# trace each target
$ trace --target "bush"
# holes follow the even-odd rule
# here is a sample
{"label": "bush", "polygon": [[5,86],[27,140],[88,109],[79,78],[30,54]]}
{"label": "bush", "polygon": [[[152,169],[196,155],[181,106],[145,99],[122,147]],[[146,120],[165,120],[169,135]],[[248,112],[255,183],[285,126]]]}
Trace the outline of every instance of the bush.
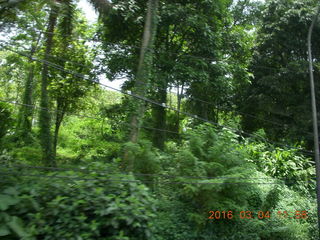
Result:
{"label": "bush", "polygon": [[270,176],[278,178],[285,178],[289,181],[286,183],[302,193],[310,195],[310,190],[315,189],[315,181],[311,180],[315,177],[315,169],[311,160],[311,159],[300,154],[299,153],[298,149],[283,149],[279,147],[275,148],[265,143],[259,142],[253,142],[247,141],[240,147],[244,150],[249,154],[248,158],[248,162],[252,162],[257,166],[259,170],[265,173]]}
{"label": "bush", "polygon": [[40,145],[38,145],[35,143],[32,144],[32,145],[20,147],[18,148],[13,148],[10,154],[15,161],[19,160],[19,163],[26,164],[30,164],[41,165],[42,163],[42,151]]}
{"label": "bush", "polygon": [[[152,144],[150,141],[144,140],[140,140],[139,143],[134,144],[134,143],[129,142],[125,144],[123,149],[128,152],[128,157],[130,162],[131,160],[134,164],[134,168],[133,171],[138,172],[144,174],[152,174],[159,173],[160,169],[160,164],[156,152],[157,151],[152,148]],[[126,164],[128,163],[123,163]]]}
{"label": "bush", "polygon": [[[124,162],[119,158],[115,158],[112,163],[106,163],[87,161],[81,172],[67,171],[56,173],[40,173],[36,171],[20,169],[15,173],[17,177],[3,178],[4,184],[0,185],[0,221],[2,239],[84,239],[127,240],[147,239],[156,240],[236,240],[249,239],[264,240],[283,239],[287,240],[304,239],[317,239],[316,210],[315,199],[289,187],[282,181],[260,171],[254,160],[250,146],[246,147],[238,141],[238,135],[226,129],[217,129],[209,125],[202,125],[189,132],[179,146],[169,142],[166,147],[167,154],[153,148],[149,141],[141,141],[136,144],[129,143],[124,146],[134,162],[134,171],[139,173],[156,174],[137,178],[130,175],[121,174],[119,164]],[[277,211],[285,212],[308,211],[310,214],[308,219],[291,219],[278,216]],[[210,215],[209,211],[232,211],[234,218],[228,219],[223,217],[218,220],[208,219]],[[160,201],[155,201],[147,188],[139,181],[151,182],[151,186]],[[251,211],[255,219],[243,219],[239,217],[241,211]],[[258,211],[268,212],[270,217],[263,219],[256,218]],[[12,160],[4,152],[0,157],[6,164]],[[277,149],[280,155],[284,153]],[[6,177],[13,172],[7,172]],[[260,156],[260,151],[255,152]]]}
{"label": "bush", "polygon": [[24,196],[20,196],[16,188],[14,187],[9,187],[2,190],[0,194],[0,239],[34,239],[28,231],[25,225],[20,217],[21,211],[19,213],[18,209],[22,209],[23,204],[22,202],[27,199]]}
{"label": "bush", "polygon": [[[287,188],[283,182],[258,171],[256,165],[249,161],[250,155],[245,148],[239,148],[238,135],[227,129],[217,130],[212,126],[204,124],[189,132],[182,146],[176,154],[174,161],[176,165],[171,167],[170,175],[191,176],[195,178],[178,177],[174,179],[185,183],[171,186],[163,186],[167,192],[171,193],[172,198],[184,203],[186,209],[184,217],[193,228],[197,236],[191,239],[276,239],[312,239],[314,222],[314,215],[307,220],[281,219],[275,215],[265,219],[240,219],[239,215],[240,211],[250,211],[256,214],[259,210],[275,214],[279,209],[283,211],[309,210],[314,209],[315,204],[306,197],[302,197],[297,193]],[[218,220],[209,220],[209,211],[231,211],[238,216],[231,219],[222,218]],[[232,184],[236,181],[240,184]],[[177,222],[183,221],[177,218]]]}
{"label": "bush", "polygon": [[[15,180],[20,183],[15,185],[16,197],[17,201],[8,209],[4,209],[5,213],[13,217],[18,217],[23,218],[28,234],[38,239],[84,239],[88,240],[93,239],[119,240],[132,239],[132,240],[149,239],[152,233],[153,228],[151,221],[154,216],[155,208],[155,203],[147,188],[132,176],[128,175],[123,175],[115,171],[115,167],[110,166],[113,172],[109,172],[112,176],[107,176],[100,173],[93,172],[89,174],[69,171],[62,175],[68,178],[58,178],[55,173],[45,174],[41,174],[43,179],[36,178],[22,181],[25,177],[20,177]],[[19,176],[28,175],[39,175],[39,173],[34,173],[19,171]],[[6,202],[6,196],[0,194],[0,203]],[[99,164],[95,166],[101,169],[109,166]],[[9,236],[10,232],[3,232],[3,236]],[[108,182],[107,178],[115,179]],[[69,178],[79,178],[72,180]],[[92,180],[82,180],[83,178]],[[122,179],[124,182],[116,180]],[[8,191],[6,189],[1,192]],[[26,204],[31,202],[34,204]]]}
{"label": "bush", "polygon": [[112,159],[118,157],[121,147],[120,143],[117,142],[118,138],[113,139],[106,137],[112,130],[110,125],[94,119],[81,119],[74,117],[68,117],[61,127],[58,144],[57,153],[58,162],[63,163],[70,163],[77,164],[83,160],[87,161],[98,160],[104,160],[110,163]]}

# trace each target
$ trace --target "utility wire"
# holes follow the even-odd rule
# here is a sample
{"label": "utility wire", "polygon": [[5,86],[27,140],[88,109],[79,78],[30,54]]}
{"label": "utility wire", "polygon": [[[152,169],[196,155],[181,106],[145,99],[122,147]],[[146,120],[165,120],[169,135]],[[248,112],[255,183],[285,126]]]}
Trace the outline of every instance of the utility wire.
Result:
{"label": "utility wire", "polygon": [[[164,103],[160,103],[139,95],[123,91],[105,84],[99,83],[99,81],[93,81],[89,79],[85,76],[79,73],[68,70],[57,64],[44,60],[38,59],[33,57],[33,60],[41,62],[47,65],[60,70],[68,73],[83,79],[87,81],[94,82],[100,85],[113,90],[121,93],[141,100],[146,102],[166,108],[179,113],[190,117],[194,119],[209,123],[218,127],[225,128],[229,130],[243,134],[251,137],[256,138],[257,136],[253,134],[245,132],[246,131],[236,129],[226,126],[219,124],[199,116],[183,111],[177,109],[170,106],[165,105]],[[281,143],[268,141],[268,140],[262,137],[261,138],[263,139],[267,142],[271,144],[282,146],[291,149],[295,149],[309,154],[313,154],[313,152],[311,151],[303,150],[300,148],[292,147]],[[1,47],[5,48],[5,49],[16,53],[22,56],[29,58],[31,58],[31,56],[19,52],[0,44]]]}
{"label": "utility wire", "polygon": [[[178,56],[179,57],[188,57],[198,59],[206,60],[214,62],[220,62],[225,63],[229,61],[230,62],[235,64],[239,64],[238,62],[234,61],[230,61],[229,59],[223,60],[214,59],[214,58],[200,56],[188,54],[180,55],[178,53],[170,51],[166,51],[166,53],[170,53]],[[142,46],[134,45],[130,45],[122,43],[120,43],[108,42],[104,40],[100,40],[97,38],[76,38],[76,40],[82,40],[95,42],[106,43],[128,47],[140,49],[141,47]],[[272,67],[255,65],[254,67],[257,68],[270,69],[275,70],[279,70],[278,68]],[[33,31],[41,33],[49,34],[53,35],[56,34],[57,36],[57,33],[44,31],[38,30],[34,30],[33,28]],[[287,70],[290,72],[296,73],[296,71]],[[68,36],[59,33],[58,35],[63,36]],[[149,49],[150,51],[154,51],[154,49],[146,48]]]}
{"label": "utility wire", "polygon": [[[11,104],[20,106],[24,106],[32,108],[39,109],[50,112],[55,113],[61,113],[61,111],[56,110],[52,110],[45,108],[43,108],[39,106],[29,104],[25,104],[14,101],[11,101],[7,99],[0,99],[0,102],[3,102]],[[91,116],[84,115],[72,113],[68,115],[77,116],[83,118],[89,118],[99,120],[103,120],[103,118],[98,118]]]}
{"label": "utility wire", "polygon": [[[50,112],[55,113],[62,112],[57,110],[52,110],[45,108],[40,107],[35,105],[25,104],[24,104],[17,102],[13,101],[15,102],[5,99],[0,99],[0,102],[3,102],[16,105],[29,107],[32,108],[39,109]],[[180,133],[164,129],[155,128],[151,127],[141,126],[138,128],[143,128],[151,130],[161,131],[180,135]],[[83,118],[88,118],[97,120],[101,121],[105,119],[103,118],[99,118],[91,116],[84,115],[72,113],[67,115],[73,116],[77,116]],[[123,124],[131,126],[130,124],[126,123],[121,123]],[[137,127],[139,126],[134,126]]]}
{"label": "utility wire", "polygon": [[[229,59],[221,60],[209,57],[197,56],[198,55],[186,54],[180,55],[176,52],[170,51],[166,51],[166,53],[169,53],[173,55],[177,55],[179,57],[188,57],[198,59],[206,60],[214,62],[221,62],[225,63],[228,61],[232,63],[238,64],[238,62],[234,61],[230,61]],[[115,45],[119,45],[121,46],[135,48],[139,49],[142,47],[138,45],[130,45],[122,43],[118,43],[102,40],[96,37],[97,38],[75,38],[75,40],[83,40],[95,42],[112,44]],[[33,31],[41,33],[49,34],[53,35],[68,36],[58,33],[50,32],[38,30],[33,30]],[[260,68],[271,69],[275,70],[279,70],[278,68],[266,66],[255,65],[255,67]],[[146,48],[149,50],[154,51],[154,49],[152,48]],[[287,72],[292,72],[296,73],[296,71],[292,71],[290,70]],[[288,46],[290,47],[291,46],[287,45]]]}
{"label": "utility wire", "polygon": [[[32,167],[40,169],[55,170],[68,171],[66,170],[79,171],[82,169],[65,169],[59,168],[41,167],[22,165],[14,165],[17,167],[21,167],[32,168]],[[136,175],[147,176],[170,177],[197,178],[207,178],[205,177],[200,177],[180,176],[173,176],[167,175],[143,174],[133,173]],[[153,128],[151,127],[141,126],[138,128],[141,128],[151,130],[166,132],[175,134],[180,135],[180,133],[163,129]],[[35,108],[39,108],[41,107],[34,106],[36,105],[22,104],[17,102],[13,102],[6,100],[0,99],[0,102],[4,102],[8,103],[13,104],[16,106],[20,105]],[[70,114],[68,115],[74,116],[78,116],[83,118],[87,118],[104,121],[106,119],[102,118],[99,118],[91,116],[77,114],[73,113],[75,114]],[[137,127],[139,126],[132,126],[131,124],[127,123],[121,123],[124,125],[131,128],[132,127]],[[55,112],[59,112],[57,111],[50,110],[46,108],[45,108],[41,108],[42,109],[48,111]],[[171,155],[169,156],[176,157],[173,154],[166,152],[166,154]],[[279,179],[291,179],[289,178],[276,178]],[[210,179],[211,177],[210,177],[206,177]],[[212,178],[216,178],[214,177],[212,177]]]}
{"label": "utility wire", "polygon": [[[211,106],[215,109],[228,111],[237,113],[240,115],[247,116],[258,120],[262,122],[270,123],[274,125],[277,125],[279,129],[280,128],[284,127],[284,124],[269,120],[265,119],[262,119],[252,114],[243,112],[235,109],[231,108],[216,106],[216,104],[215,103],[206,101],[202,99],[190,96],[184,95],[183,93],[182,98],[183,99],[189,99],[207,104]],[[75,62],[56,56],[51,55],[49,54],[50,57],[62,60],[64,60],[68,62],[73,63],[80,66],[87,67],[86,65]],[[176,93],[169,90],[168,89],[157,86],[157,89],[167,92],[167,93],[176,94]],[[142,85],[148,85],[148,83],[143,82],[139,81],[135,81],[139,84]],[[309,136],[313,136],[312,132],[307,132],[303,131],[303,133],[305,133],[309,135]],[[112,79],[114,80],[119,79],[123,79],[123,76],[119,78]],[[93,67],[93,69],[100,69],[97,67]],[[171,87],[177,87],[175,86],[168,86]]]}
{"label": "utility wire", "polygon": [[[252,137],[258,137],[254,135],[249,133],[243,132],[245,131],[235,129],[215,123],[204,118],[179,110],[169,106],[166,106],[165,104],[154,101],[138,95],[126,92],[110,86],[100,83],[97,81],[93,81],[89,79],[85,76],[81,74],[74,72],[73,71],[64,69],[63,67],[57,64],[49,62],[49,61],[37,59],[38,58],[33,58],[33,60],[41,62],[55,68],[73,75],[83,79],[87,81],[98,83],[100,85],[119,92],[129,96],[132,96],[138,99],[151,103],[155,105],[161,106],[180,113],[190,117],[196,119],[206,122],[207,122],[220,127],[224,127],[230,130],[239,132]],[[0,44],[3,47],[8,50],[16,53],[20,55],[29,58],[31,57],[26,54],[24,54],[9,48]],[[307,152],[312,155],[312,152],[295,148],[280,143],[276,143],[279,145],[285,146],[285,147],[299,150],[303,152]],[[263,138],[266,142],[273,143],[273,144],[276,142],[270,142],[267,140]]]}
{"label": "utility wire", "polygon": [[[258,120],[262,122],[270,123],[274,125],[277,125],[279,128],[284,126],[283,124],[273,121],[265,119],[262,119],[252,114],[247,113],[231,108],[216,106],[216,104],[195,97],[183,95],[183,99],[190,99],[196,101],[197,101],[213,106],[214,109],[223,110],[224,110],[237,113],[240,115],[247,116]],[[66,61],[67,62],[74,63],[74,64],[88,68],[88,66],[66,59],[57,56],[49,55],[50,57]],[[176,94],[177,93],[168,90],[168,89],[157,86],[157,90],[158,89],[162,91],[165,91],[172,94]],[[141,84],[148,85],[148,83],[141,81],[137,81],[138,84]],[[309,136],[313,136],[313,134],[312,133],[303,131],[305,133],[309,135]],[[123,79],[123,77],[119,78],[112,79],[114,80],[119,79]],[[96,67],[94,67],[90,69],[99,69]],[[309,140],[312,137],[308,137]],[[279,114],[277,113],[272,113],[275,114]],[[11,46],[13,46],[12,43]],[[173,87],[175,86],[170,86]]]}
{"label": "utility wire", "polygon": [[[32,167],[40,169],[55,170],[67,171],[68,170],[76,171],[80,171],[80,169],[65,169],[59,168],[41,167],[22,165],[16,165],[14,166],[21,167],[32,168]],[[197,178],[208,178],[210,179],[211,177],[204,177],[177,176],[173,176],[162,174],[163,175],[149,174],[143,174],[133,173],[136,175],[147,176],[170,177]],[[180,135],[180,133],[166,130],[167,129],[161,129],[143,126],[140,126],[140,128],[165,132],[172,133]],[[104,120],[104,118],[99,118],[91,116],[76,114],[68,114],[72,116],[77,116],[87,118],[98,120]],[[31,107],[37,107],[34,105],[22,104],[20,103],[7,101],[0,99],[0,102],[3,102],[15,104],[17,107],[17,105],[21,105]],[[131,124],[127,123],[121,123],[128,127],[133,127]],[[166,154],[171,155],[169,156],[176,157],[173,154],[166,152]],[[291,179],[289,178],[276,178],[279,179]],[[45,108],[41,108],[41,109],[49,111],[49,110]],[[53,112],[58,112],[56,111],[50,111]],[[216,177],[212,177],[213,178],[215,178]],[[133,126],[136,127],[138,126]],[[221,177],[224,178],[226,177]]]}
{"label": "utility wire", "polygon": [[[236,110],[231,108],[223,107],[216,106],[216,104],[194,97],[190,96],[183,96],[184,99],[190,99],[204,103],[205,103],[212,106],[216,109],[223,110],[231,111],[237,113],[238,113],[241,115],[248,116],[252,118],[256,119],[263,122],[266,122],[283,127],[283,124],[273,121],[265,119],[262,119],[254,115],[240,111]],[[53,58],[54,58],[67,61],[68,62],[73,63],[77,65],[82,66],[87,68],[89,66],[83,65],[85,64],[80,64],[76,62],[59,57],[58,56],[48,55],[49,56]],[[167,91],[167,92],[172,94],[176,94],[175,92],[169,91],[166,89],[158,86],[157,89],[159,89],[163,91]],[[138,84],[141,84],[148,85],[148,83],[141,81],[137,81]],[[313,136],[312,133],[308,132],[303,132],[311,136]],[[116,78],[113,80],[120,79],[124,79],[122,78]],[[91,69],[99,69],[95,67],[94,67]],[[11,44],[10,44],[8,45],[15,46]],[[277,113],[272,113],[275,114],[279,114]]]}
{"label": "utility wire", "polygon": [[[221,176],[217,177],[199,176],[182,176],[176,175],[160,174],[156,174],[132,173],[133,175],[138,176],[162,177],[165,178],[182,178],[199,180],[222,179],[226,179],[247,180],[255,180],[259,179],[272,180],[282,180],[286,181],[287,180],[297,182],[307,182],[307,180],[296,180],[292,178],[260,177],[231,177]],[[105,171],[101,170],[93,169],[69,168],[47,167],[37,166],[18,164],[14,164],[10,166],[14,168],[5,168],[8,169],[12,169],[10,170],[22,168],[27,169],[33,169],[47,171],[55,171],[59,172],[68,171],[72,171],[86,173],[90,174],[95,173],[99,173],[107,175],[115,174],[109,171]],[[129,174],[125,172],[121,172],[118,174],[129,175]],[[312,179],[316,179],[314,178],[309,178]]]}
{"label": "utility wire", "polygon": [[[0,173],[4,175],[23,176],[50,178],[56,178],[70,180],[76,180],[82,181],[80,180],[89,181],[94,181],[115,182],[145,182],[154,183],[154,181],[148,180],[129,180],[118,178],[117,179],[113,178],[97,177],[89,178],[73,177],[69,176],[53,175],[31,174],[25,174],[20,172],[8,171],[1,171],[0,169]],[[279,182],[267,182],[206,182],[210,180],[207,179],[205,180],[200,182],[200,181],[193,182],[183,181],[161,181],[161,183],[168,184],[190,184],[211,185],[222,185],[227,184],[225,185],[234,184],[242,184],[251,185],[249,184],[260,185],[268,184],[275,185],[282,185],[286,184],[283,181]]]}
{"label": "utility wire", "polygon": [[[248,116],[252,118],[256,119],[262,122],[270,123],[274,125],[277,125],[277,128],[283,128],[284,126],[285,125],[274,121],[273,121],[265,119],[262,119],[254,115],[247,113],[242,112],[231,108],[223,107],[216,106],[216,104],[194,97],[190,96],[187,96],[183,95],[182,99],[189,99],[207,104],[213,106],[214,109],[223,110],[238,113],[239,115]],[[175,92],[170,91],[164,88],[156,86],[158,87],[156,88],[162,90],[160,91],[165,91],[172,94],[175,94]],[[303,133],[305,133],[309,135],[309,136],[313,136],[314,135],[310,132],[307,132],[303,131]],[[148,85],[147,83],[139,81],[136,82],[140,84]],[[308,137],[308,139],[311,139],[311,137]]]}

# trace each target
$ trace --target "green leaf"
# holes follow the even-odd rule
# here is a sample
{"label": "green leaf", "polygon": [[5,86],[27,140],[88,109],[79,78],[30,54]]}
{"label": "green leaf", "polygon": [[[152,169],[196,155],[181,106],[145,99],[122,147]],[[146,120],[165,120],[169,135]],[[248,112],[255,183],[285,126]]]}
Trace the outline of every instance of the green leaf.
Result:
{"label": "green leaf", "polygon": [[1,226],[0,229],[0,237],[3,236],[9,235],[10,234],[10,230],[5,226]]}
{"label": "green leaf", "polygon": [[11,196],[9,195],[0,194],[0,210],[4,211],[8,209],[10,207],[8,206],[14,205],[19,202],[19,199]]}
{"label": "green leaf", "polygon": [[13,187],[10,187],[6,189],[2,192],[9,195],[17,195],[18,193],[17,188]]}
{"label": "green leaf", "polygon": [[20,237],[25,237],[29,235],[25,232],[25,231],[23,227],[23,223],[21,219],[15,216],[13,216],[11,220],[8,224],[8,225],[12,230],[15,233]]}

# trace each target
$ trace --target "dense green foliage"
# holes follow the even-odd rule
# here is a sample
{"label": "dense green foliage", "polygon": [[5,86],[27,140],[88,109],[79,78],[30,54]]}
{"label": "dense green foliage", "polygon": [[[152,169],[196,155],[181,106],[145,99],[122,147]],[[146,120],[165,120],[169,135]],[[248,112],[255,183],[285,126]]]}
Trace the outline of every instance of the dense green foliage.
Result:
{"label": "dense green foliage", "polygon": [[[318,239],[314,160],[312,158],[312,129],[309,85],[307,71],[306,37],[317,1],[279,0],[258,1],[250,0],[132,0],[89,0],[99,16],[96,24],[89,23],[77,0],[59,0],[27,1],[0,1],[0,28],[1,32],[0,53],[0,239],[51,240],[69,239],[80,240],[104,239],[109,240],[229,240],[236,239],[271,240]],[[313,54],[317,95],[319,92],[319,24],[315,25],[313,36]],[[116,86],[121,81],[122,87]]]}
{"label": "dense green foliage", "polygon": [[[95,164],[94,168],[99,168],[100,171],[104,169],[113,174],[114,179],[123,179],[129,182],[110,181],[98,178],[106,175],[97,172],[88,174],[69,171],[64,175],[74,178],[65,183],[65,179],[49,180],[55,174],[47,174],[43,180],[30,179],[21,184],[2,189],[1,200],[1,227],[0,236],[14,237],[15,236],[37,239],[95,239],[101,237],[105,239],[149,239],[152,230],[151,219],[155,217],[154,210],[154,201],[151,196],[146,187],[135,180],[134,176],[124,176],[113,170],[111,165]],[[18,175],[29,174],[30,176],[30,171],[22,171]],[[11,184],[22,181],[18,176]]]}
{"label": "dense green foliage", "polygon": [[[277,216],[277,211],[302,211],[307,208],[310,213],[315,211],[314,198],[308,194],[308,184],[299,183],[299,189],[281,184],[280,180],[272,178],[273,172],[262,173],[253,162],[258,161],[263,154],[273,155],[274,161],[281,162],[282,157],[271,152],[255,149],[254,154],[251,146],[238,142],[236,134],[226,130],[222,132],[207,125],[201,125],[187,135],[181,147],[168,150],[167,154],[160,154],[150,147],[150,143],[146,142],[131,146],[132,157],[142,163],[136,165],[136,171],[147,173],[162,172],[175,178],[140,176],[135,177],[118,172],[121,166],[116,158],[109,164],[93,161],[94,157],[79,163],[81,172],[66,171],[62,174],[40,172],[34,169],[14,167],[16,162],[9,159],[1,169],[1,173],[8,174],[8,168],[17,176],[8,178],[1,191],[1,205],[3,213],[3,236],[23,235],[47,239],[75,238],[92,239],[98,238],[109,239],[154,239],[209,239],[233,239],[234,235],[243,240],[247,235],[254,239],[314,239],[315,218],[312,214],[308,219],[288,219]],[[253,212],[268,211],[272,214],[270,219],[239,219],[239,212],[249,209]],[[208,210],[233,210],[235,219],[208,220]],[[290,165],[285,169],[291,174],[299,174],[296,168]],[[270,184],[245,184],[243,182],[249,183],[266,182]],[[291,152],[283,150],[282,155],[287,155]],[[183,184],[169,184],[179,181]],[[308,164],[308,159],[300,158]],[[240,184],[227,184],[236,181]],[[39,180],[37,176],[43,176]],[[298,191],[304,188],[304,192]]]}
{"label": "dense green foliage", "polygon": [[[312,131],[312,124],[310,120],[311,111],[310,102],[310,88],[308,76],[308,66],[306,50],[308,27],[314,12],[314,1],[308,1],[305,4],[300,1],[268,1],[263,12],[261,20],[262,24],[258,32],[257,43],[251,67],[254,77],[251,85],[246,89],[247,93],[243,95],[243,101],[240,108],[247,113],[255,112],[258,118],[254,119],[244,116],[243,126],[247,129],[256,130],[263,127],[271,138],[276,139],[287,137],[286,140],[291,142],[304,141],[312,145],[312,135],[308,133]],[[317,25],[314,30],[313,35],[313,46],[314,58],[318,58],[319,54],[319,44],[315,43],[319,35],[319,26]],[[265,119],[279,123],[285,127],[275,127],[272,123],[263,121]],[[315,74],[316,81],[318,81],[318,74]],[[288,37],[294,34],[294,38]],[[318,94],[318,86],[316,90]]]}

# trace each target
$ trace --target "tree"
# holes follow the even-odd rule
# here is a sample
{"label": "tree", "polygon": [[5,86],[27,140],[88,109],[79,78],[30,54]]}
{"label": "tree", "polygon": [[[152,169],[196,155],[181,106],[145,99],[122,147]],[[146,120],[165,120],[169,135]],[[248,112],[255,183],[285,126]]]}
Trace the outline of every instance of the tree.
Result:
{"label": "tree", "polygon": [[[136,76],[135,80],[134,93],[143,97],[146,93],[146,86],[150,81],[151,76],[152,72],[153,58],[153,47],[157,26],[157,18],[158,0],[149,0],[148,3],[147,13],[146,17],[144,30],[143,35],[142,46],[140,52],[139,62]],[[141,119],[144,111],[143,102],[138,102],[134,106],[136,107],[132,116],[131,123],[132,130],[130,136],[130,140],[135,143],[138,139],[139,127],[141,123]]]}
{"label": "tree", "polygon": [[[71,51],[69,52],[68,48],[73,46],[71,44],[73,25],[75,20],[74,16],[75,6],[72,0],[66,0],[62,1],[57,1],[52,4],[49,16],[48,25],[46,32],[46,36],[44,62],[42,70],[41,93],[41,108],[39,117],[40,133],[40,140],[43,150],[43,160],[48,165],[56,165],[56,161],[55,159],[58,135],[61,123],[66,112],[70,111],[70,106],[75,105],[77,98],[83,95],[85,91],[84,89],[76,85],[75,78],[67,75],[64,68],[61,74],[56,76],[62,76],[63,80],[59,83],[56,82],[55,88],[57,109],[56,114],[54,135],[51,134],[51,124],[50,122],[51,118],[49,110],[50,109],[49,102],[49,93],[48,88],[52,80],[50,81],[48,66],[46,62],[51,59],[50,54],[56,50],[53,48],[54,34],[56,28],[60,30],[62,39],[60,47],[61,53],[60,55],[62,60],[59,62],[62,67],[67,68],[66,64],[69,58],[68,53],[71,55]],[[79,72],[88,72],[87,70]],[[79,55],[77,57],[82,58]],[[74,69],[80,69],[75,67]]]}
{"label": "tree", "polygon": [[50,55],[53,47],[53,34],[56,26],[58,15],[59,9],[58,2],[54,2],[51,7],[48,20],[48,23],[45,36],[46,36],[44,62],[42,67],[41,78],[41,99],[40,104],[39,119],[40,135],[39,135],[43,153],[42,159],[44,164],[50,166],[55,166],[56,164],[53,153],[52,146],[51,122],[51,118],[49,108],[49,101],[48,84],[49,86],[48,77],[48,66],[46,62],[50,59]]}
{"label": "tree", "polygon": [[[16,38],[19,41],[23,40],[24,44],[30,46],[28,56],[29,56],[27,64],[27,75],[25,80],[21,106],[19,112],[17,123],[16,135],[20,139],[22,143],[27,144],[31,142],[31,135],[33,115],[34,110],[31,106],[33,105],[34,101],[34,94],[35,84],[34,79],[36,75],[36,62],[32,59],[39,51],[41,45],[42,33],[37,32],[37,29],[42,29],[45,15],[42,11],[43,11],[43,4],[42,3],[38,4],[33,4],[32,9],[26,9],[23,14],[24,17],[16,21],[16,26],[18,31],[22,31],[22,33],[17,35],[12,38],[13,42]],[[30,23],[32,23],[33,27],[29,28]],[[35,8],[37,10],[34,12]]]}
{"label": "tree", "polygon": [[[135,81],[134,90],[134,94],[144,97],[147,89],[145,84],[149,83],[152,72],[153,54],[153,47],[157,26],[157,18],[158,0],[149,0],[148,5],[143,35],[142,46],[140,52],[139,62],[136,76]],[[129,138],[131,142],[136,143],[138,139],[139,129],[144,112],[144,102],[140,101],[134,101],[132,105],[131,125],[131,130]],[[128,158],[128,152],[126,151],[124,158],[125,162],[129,160],[126,167],[130,171],[132,171],[134,163],[132,162],[133,158]]]}
{"label": "tree", "polygon": [[88,0],[96,10],[97,11],[98,11],[101,18],[105,18],[105,17],[109,16],[110,13],[113,7],[113,5],[107,0]]}
{"label": "tree", "polygon": [[[86,95],[90,88],[94,83],[91,79],[93,64],[93,55],[86,45],[84,41],[79,41],[78,37],[90,38],[90,33],[89,28],[82,18],[82,16],[75,8],[72,4],[68,4],[65,9],[66,14],[61,13],[62,18],[61,18],[57,29],[58,31],[56,35],[56,46],[52,53],[59,58],[51,60],[63,68],[63,72],[59,69],[51,71],[52,75],[49,88],[53,100],[55,101],[56,109],[53,140],[53,155],[56,156],[59,130],[65,115],[77,111],[81,105],[79,100]],[[87,77],[87,81],[78,77],[68,72],[73,72],[81,75]]]}
{"label": "tree", "polygon": [[24,10],[25,8],[25,0],[16,0],[12,1],[8,0],[4,0],[0,2],[0,29],[1,31],[9,26],[17,20],[17,12],[20,10]]}
{"label": "tree", "polygon": [[[313,13],[314,1],[301,2],[292,0],[290,1],[274,0],[267,2],[266,8],[263,12],[262,25],[258,33],[257,45],[251,67],[254,77],[251,84],[247,87],[245,92],[240,99],[242,103],[240,109],[244,112],[249,114],[254,112],[257,118],[253,118],[247,115],[243,115],[243,127],[248,131],[254,131],[261,127],[265,128],[268,135],[273,139],[286,138],[292,141],[311,141],[310,136],[307,132],[311,132],[312,126],[310,119],[311,114],[310,101],[310,94],[307,71],[308,69],[306,49],[306,38],[308,29]],[[315,41],[314,49],[315,62],[317,62],[320,51],[319,45]],[[314,30],[314,39],[316,39],[320,32],[318,26]],[[316,69],[316,79],[319,79],[318,69]]]}
{"label": "tree", "polygon": [[[151,81],[144,81],[140,85],[147,88],[147,96],[158,103],[167,104],[167,90],[170,85],[183,89],[189,88],[187,95],[194,97],[203,96],[203,89],[208,89],[208,100],[213,97],[221,97],[220,104],[224,103],[222,86],[227,78],[221,78],[225,73],[220,63],[216,65],[205,59],[219,59],[222,55],[220,40],[221,36],[220,32],[224,26],[222,20],[228,5],[226,1],[196,1],[192,2],[178,1],[162,1],[159,7],[160,14],[156,40],[154,46],[154,57]],[[137,48],[142,30],[141,26],[143,2],[130,2],[116,1],[113,6],[117,6],[105,23],[106,28],[102,36],[108,41],[103,45],[107,55],[108,70],[108,77],[126,76],[129,80],[124,87],[125,91],[133,88],[136,77],[134,63],[138,61],[138,53]],[[151,104],[152,112],[153,128],[165,129],[167,122],[166,116],[167,112],[164,107]],[[165,131],[154,131],[154,145],[162,149],[166,138]],[[198,113],[200,107],[189,105],[189,110],[200,116],[210,116],[207,111],[213,111],[209,107],[203,104],[208,110]],[[195,58],[189,55],[203,56],[203,58]],[[211,80],[207,72],[209,68],[211,72]],[[214,80],[220,88],[214,88]],[[181,103],[181,93],[178,101]],[[177,122],[176,127],[180,128]]]}

